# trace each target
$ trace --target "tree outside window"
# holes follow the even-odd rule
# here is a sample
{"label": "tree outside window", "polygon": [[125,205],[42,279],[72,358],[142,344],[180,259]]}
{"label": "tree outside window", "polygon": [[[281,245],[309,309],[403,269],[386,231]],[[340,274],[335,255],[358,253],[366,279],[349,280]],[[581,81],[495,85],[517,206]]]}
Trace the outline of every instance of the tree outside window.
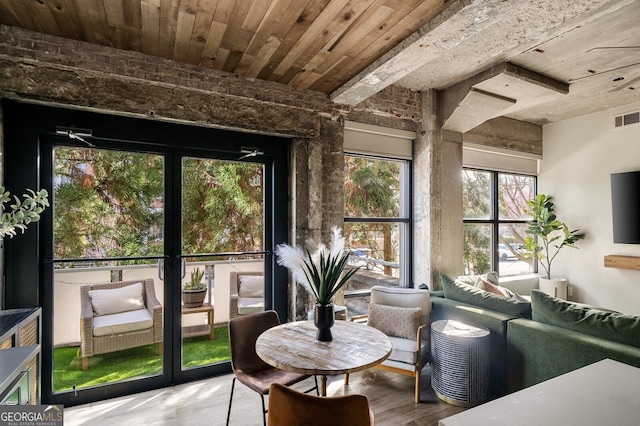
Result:
{"label": "tree outside window", "polygon": [[535,176],[469,169],[465,168],[463,172],[464,256],[464,269],[466,274],[480,274],[495,270],[502,276],[526,274],[535,272],[535,266],[532,261],[524,259],[519,249],[525,238],[526,222],[529,218],[524,211],[526,207],[526,202],[535,196],[536,182]]}
{"label": "tree outside window", "polygon": [[[54,247],[56,259],[98,259],[106,257],[129,257],[161,255],[164,250],[164,189],[163,185],[164,161],[162,155],[60,146],[55,149],[55,186]],[[185,157],[183,161],[182,226],[183,253],[208,253],[258,251],[263,249],[264,225],[263,221],[264,167],[260,164]]]}
{"label": "tree outside window", "polygon": [[391,285],[405,285],[406,277],[408,272],[406,256],[408,252],[406,248],[409,222],[406,191],[407,187],[408,162],[404,161],[352,155],[345,155],[345,180],[344,184],[345,198],[344,206],[345,212],[345,236],[348,248],[352,253],[351,262],[367,271],[381,275]]}

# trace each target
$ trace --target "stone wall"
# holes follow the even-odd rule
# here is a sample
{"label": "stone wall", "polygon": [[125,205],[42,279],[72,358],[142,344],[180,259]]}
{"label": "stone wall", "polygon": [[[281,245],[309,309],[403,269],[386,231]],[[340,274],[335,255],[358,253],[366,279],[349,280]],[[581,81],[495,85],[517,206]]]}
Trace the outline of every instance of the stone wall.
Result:
{"label": "stone wall", "polygon": [[[42,103],[156,120],[167,120],[293,137],[291,157],[290,208],[291,240],[300,243],[309,238],[327,240],[332,224],[341,224],[343,217],[343,119],[405,130],[415,130],[421,119],[420,98],[418,93],[391,87],[356,107],[333,104],[325,93],[295,89],[281,84],[242,77],[232,74],[126,51],[46,35],[0,24],[0,98]],[[306,302],[302,302],[291,314],[297,318],[304,314]]]}

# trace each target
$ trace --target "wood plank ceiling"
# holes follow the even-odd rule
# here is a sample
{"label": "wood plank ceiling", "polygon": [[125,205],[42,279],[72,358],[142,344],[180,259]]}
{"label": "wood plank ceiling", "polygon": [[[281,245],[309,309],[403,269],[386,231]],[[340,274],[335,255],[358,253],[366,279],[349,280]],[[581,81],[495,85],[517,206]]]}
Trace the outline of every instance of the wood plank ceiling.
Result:
{"label": "wood plank ceiling", "polygon": [[0,4],[0,23],[72,39],[144,53],[194,65],[212,68],[248,77],[273,81],[296,87],[330,93],[343,84],[453,3],[445,0],[3,0]]}

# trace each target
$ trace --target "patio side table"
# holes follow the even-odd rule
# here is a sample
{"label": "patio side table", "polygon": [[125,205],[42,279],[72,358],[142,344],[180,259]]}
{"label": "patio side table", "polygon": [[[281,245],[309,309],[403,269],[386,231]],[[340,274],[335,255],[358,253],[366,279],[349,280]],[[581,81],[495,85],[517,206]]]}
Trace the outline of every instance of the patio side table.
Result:
{"label": "patio side table", "polygon": [[210,340],[214,340],[214,334],[215,330],[214,325],[214,307],[208,303],[203,303],[202,306],[194,308],[182,308],[182,314],[185,315],[191,314],[206,313],[207,315],[208,324],[204,324],[191,326],[183,326],[183,337],[192,337],[196,336],[209,335]]}
{"label": "patio side table", "polygon": [[431,350],[432,354],[431,371],[431,384],[438,397],[446,402],[456,406],[469,407],[485,402],[489,396],[489,330],[483,327],[476,327],[452,320],[441,320],[431,323]]}

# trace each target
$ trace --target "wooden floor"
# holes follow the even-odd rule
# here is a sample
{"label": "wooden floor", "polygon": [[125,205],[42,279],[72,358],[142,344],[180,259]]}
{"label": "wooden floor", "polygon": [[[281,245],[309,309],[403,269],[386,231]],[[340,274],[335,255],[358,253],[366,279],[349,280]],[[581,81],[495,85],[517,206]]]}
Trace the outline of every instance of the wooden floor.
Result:
{"label": "wooden floor", "polygon": [[[225,425],[232,375],[218,377],[177,386],[65,409],[64,414],[64,426],[85,425],[169,425],[174,426]],[[373,369],[350,375],[350,385],[345,387],[341,377],[329,377],[327,392],[328,396],[355,393],[367,395],[378,426],[426,425],[436,425],[440,419],[456,414],[463,410],[439,400],[430,387],[429,366],[423,371],[422,402],[418,404],[413,403],[413,378]],[[237,382],[230,424],[240,426],[262,425],[260,396]],[[307,389],[313,381],[305,381],[295,386],[299,389]]]}

